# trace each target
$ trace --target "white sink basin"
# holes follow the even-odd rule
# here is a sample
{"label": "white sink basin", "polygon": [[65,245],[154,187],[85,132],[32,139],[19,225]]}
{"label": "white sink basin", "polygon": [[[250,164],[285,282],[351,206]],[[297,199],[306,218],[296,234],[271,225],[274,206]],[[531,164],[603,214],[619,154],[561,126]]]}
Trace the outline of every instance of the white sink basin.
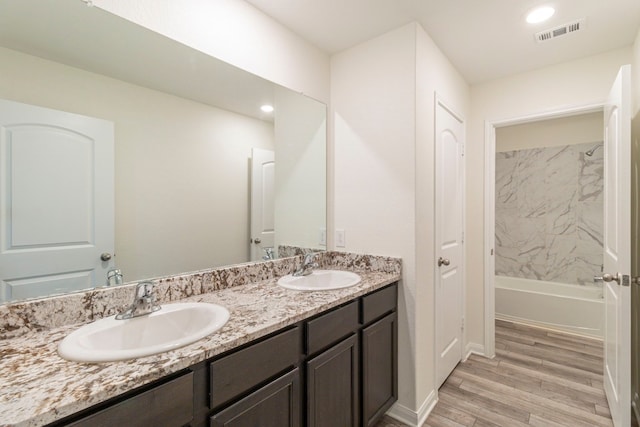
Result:
{"label": "white sink basin", "polygon": [[332,290],[350,287],[360,283],[361,277],[355,273],[337,270],[314,270],[310,275],[297,277],[292,275],[287,275],[280,278],[277,283],[281,286],[289,289],[307,291],[317,291]]}
{"label": "white sink basin", "polygon": [[151,355],[175,349],[192,343],[222,328],[229,319],[228,309],[215,304],[201,303],[176,303],[162,306],[160,310],[147,315],[125,320],[116,320],[114,316],[95,321],[76,330],[63,339],[58,346],[59,355],[68,360],[83,362],[100,362],[124,360]]}

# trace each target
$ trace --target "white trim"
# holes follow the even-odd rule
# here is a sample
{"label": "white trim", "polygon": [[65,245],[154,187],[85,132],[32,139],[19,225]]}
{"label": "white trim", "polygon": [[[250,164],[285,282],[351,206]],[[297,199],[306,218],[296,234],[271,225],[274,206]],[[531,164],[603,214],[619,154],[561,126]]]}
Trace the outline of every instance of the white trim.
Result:
{"label": "white trim", "polygon": [[495,285],[494,281],[495,263],[495,258],[491,253],[495,243],[495,163],[496,143],[495,128],[550,119],[559,118],[604,111],[604,103],[591,104],[559,107],[558,108],[505,119],[487,120],[485,124],[485,138],[484,145],[485,149],[484,180],[484,297],[484,322],[485,326],[484,343],[485,356],[491,358],[495,356]]}
{"label": "white trim", "polygon": [[451,114],[459,121],[462,123],[466,123],[464,118],[461,114],[457,113],[455,109],[451,108],[449,104],[445,102],[441,96],[436,92],[435,94],[435,98],[436,106],[439,104],[440,105],[444,108]]}
{"label": "white trim", "polygon": [[484,241],[485,245],[484,252],[484,327],[484,350],[487,357],[493,358],[495,355],[495,284],[494,282],[495,270],[495,154],[496,150],[495,125],[490,122],[485,122],[485,181],[484,198],[485,210],[484,215],[485,221],[484,228],[485,232]]}
{"label": "white trim", "polygon": [[397,402],[390,408],[386,415],[411,427],[421,427],[435,406],[438,400],[436,391],[432,390],[420,407],[417,412],[416,412]]}
{"label": "white trim", "polygon": [[468,343],[465,348],[465,355],[463,361],[467,360],[471,354],[475,354],[484,357],[493,358],[486,355],[485,348],[483,345],[476,343]]}

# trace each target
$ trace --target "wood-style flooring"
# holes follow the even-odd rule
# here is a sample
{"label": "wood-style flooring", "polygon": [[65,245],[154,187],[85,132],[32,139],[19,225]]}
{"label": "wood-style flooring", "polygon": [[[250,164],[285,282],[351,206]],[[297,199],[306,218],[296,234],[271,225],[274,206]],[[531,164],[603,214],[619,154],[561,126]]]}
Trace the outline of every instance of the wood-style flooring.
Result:
{"label": "wood-style flooring", "polygon": [[[474,355],[458,365],[440,389],[438,402],[422,427],[499,426],[509,427],[528,426],[554,427],[559,426],[580,427],[613,426],[602,384],[603,350],[601,341],[551,331],[503,321],[496,321],[496,358],[490,359]],[[401,427],[406,426],[386,416],[376,427]]]}

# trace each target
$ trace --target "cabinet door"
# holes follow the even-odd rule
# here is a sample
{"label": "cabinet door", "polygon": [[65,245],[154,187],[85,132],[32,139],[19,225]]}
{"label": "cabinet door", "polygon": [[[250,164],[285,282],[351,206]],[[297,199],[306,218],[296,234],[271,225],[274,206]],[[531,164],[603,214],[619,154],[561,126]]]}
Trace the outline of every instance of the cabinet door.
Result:
{"label": "cabinet door", "polygon": [[296,368],[291,372],[279,378],[211,417],[211,427],[246,427],[250,426],[271,427],[300,427],[300,401],[299,370]]}
{"label": "cabinet door", "polygon": [[307,427],[346,427],[357,426],[359,418],[358,353],[358,342],[357,335],[353,335],[307,362]]}
{"label": "cabinet door", "polygon": [[363,412],[363,425],[372,427],[397,399],[397,314],[393,313],[362,330],[362,338]]}

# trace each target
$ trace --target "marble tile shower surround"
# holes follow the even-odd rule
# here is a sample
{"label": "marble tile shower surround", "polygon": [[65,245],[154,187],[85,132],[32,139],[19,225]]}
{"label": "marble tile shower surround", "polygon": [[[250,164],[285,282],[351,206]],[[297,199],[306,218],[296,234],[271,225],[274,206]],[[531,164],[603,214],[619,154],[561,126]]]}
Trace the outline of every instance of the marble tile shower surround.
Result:
{"label": "marble tile shower surround", "polygon": [[[0,340],[15,338],[25,334],[68,325],[85,323],[116,314],[130,304],[135,283],[120,286],[94,289],[88,291],[11,303],[0,306]],[[156,294],[160,304],[166,303],[241,285],[268,280],[292,273],[301,263],[302,255],[262,262],[255,262],[210,269],[152,280],[156,285]],[[336,252],[319,252],[316,258],[320,268],[344,269],[359,272],[377,272],[401,274],[401,260],[396,258]]]}
{"label": "marble tile shower surround", "polygon": [[603,150],[602,142],[591,157],[584,154],[597,143],[582,144],[530,149],[496,153],[496,274],[507,276],[572,284],[593,285],[593,276],[600,273],[603,260]]}

